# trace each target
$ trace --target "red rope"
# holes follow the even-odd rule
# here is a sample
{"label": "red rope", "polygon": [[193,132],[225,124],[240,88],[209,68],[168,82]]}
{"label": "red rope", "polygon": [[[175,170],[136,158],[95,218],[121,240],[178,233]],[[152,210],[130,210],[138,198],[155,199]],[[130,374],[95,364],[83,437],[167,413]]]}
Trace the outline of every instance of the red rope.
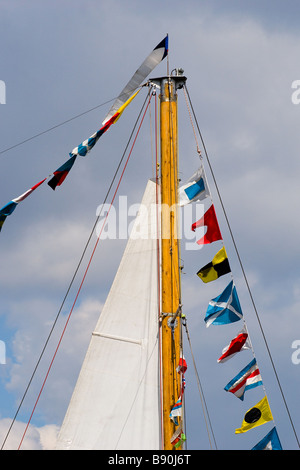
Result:
{"label": "red rope", "polygon": [[143,115],[130,151],[126,161],[121,175],[110,205],[109,209],[105,218],[99,234],[96,241],[95,245],[78,290],[61,335],[57,346],[53,356],[44,380],[27,424],[19,445],[18,450],[20,450],[32,418],[47,380],[54,361],[61,343],[64,335],[71,316],[75,306],[84,282],[98,244],[104,227],[110,211],[116,196],[123,177],[139,133],[145,116],[152,97],[150,94],[148,102]]}
{"label": "red rope", "polygon": [[[156,163],[156,207],[157,241],[157,263],[158,285],[158,322],[160,322],[161,308],[160,298],[161,296],[160,271],[160,244],[159,229],[160,225],[159,216],[159,193],[158,195],[159,187],[159,171],[158,148],[158,121],[157,100],[157,96],[155,93],[155,141]],[[162,381],[162,362],[161,339],[161,331],[159,328],[159,366],[160,386],[159,388],[160,392],[161,414],[160,424],[161,428],[161,447],[163,450],[163,404]]]}

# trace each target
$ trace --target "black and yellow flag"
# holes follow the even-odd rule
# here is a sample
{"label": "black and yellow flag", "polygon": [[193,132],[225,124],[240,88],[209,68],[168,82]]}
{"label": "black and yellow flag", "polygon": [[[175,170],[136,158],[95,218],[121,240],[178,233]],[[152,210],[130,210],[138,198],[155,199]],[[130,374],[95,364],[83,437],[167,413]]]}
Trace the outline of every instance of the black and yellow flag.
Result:
{"label": "black and yellow flag", "polygon": [[204,283],[210,282],[217,279],[221,276],[231,272],[225,248],[224,246],[214,257],[212,261],[200,269],[197,274],[201,279]]}
{"label": "black and yellow flag", "polygon": [[236,429],[235,432],[237,434],[246,432],[251,429],[255,427],[263,424],[274,419],[273,418],[269,405],[268,400],[266,395],[264,398],[253,407],[247,411],[244,417],[241,428]]}

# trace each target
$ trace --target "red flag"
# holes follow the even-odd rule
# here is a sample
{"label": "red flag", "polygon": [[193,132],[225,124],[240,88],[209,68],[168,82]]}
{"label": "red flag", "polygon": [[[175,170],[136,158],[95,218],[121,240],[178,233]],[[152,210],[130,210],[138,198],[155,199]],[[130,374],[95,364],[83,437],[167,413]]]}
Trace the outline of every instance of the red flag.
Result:
{"label": "red flag", "polygon": [[192,226],[191,228],[194,232],[197,227],[206,226],[207,228],[206,234],[199,240],[196,242],[199,244],[207,244],[215,241],[223,239],[222,238],[215,211],[213,203],[202,217],[196,222]]}
{"label": "red flag", "polygon": [[71,158],[54,172],[53,175],[52,179],[48,182],[48,184],[54,191],[56,187],[61,185],[65,179],[72,167],[77,157],[77,155],[72,155]]}
{"label": "red flag", "polygon": [[184,356],[182,355],[184,354],[180,354],[179,364],[177,368],[176,369],[178,373],[184,374],[186,372],[187,368],[187,364]]}
{"label": "red flag", "polygon": [[248,334],[245,328],[233,339],[232,339],[229,345],[223,349],[221,357],[218,360],[219,363],[227,361],[229,359],[242,350],[249,349],[250,347],[250,343],[248,339]]}

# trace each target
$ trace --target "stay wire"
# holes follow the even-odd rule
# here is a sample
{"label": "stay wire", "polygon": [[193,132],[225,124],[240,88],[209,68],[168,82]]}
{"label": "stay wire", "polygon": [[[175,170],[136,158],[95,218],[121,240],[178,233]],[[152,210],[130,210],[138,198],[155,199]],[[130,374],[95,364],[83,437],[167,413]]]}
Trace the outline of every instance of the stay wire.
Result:
{"label": "stay wire", "polygon": [[294,424],[288,407],[282,387],[276,369],[268,343],[258,313],[256,306],[250,287],[243,265],[228,218],[224,205],[217,183],[210,161],[209,157],[204,141],[195,113],[186,84],[185,87],[198,131],[205,154],[212,176],[220,202],[226,221],[230,234],[244,278],[255,313],[264,341],[269,357],[278,385],[289,419],[296,440],[299,448],[300,448],[300,444]]}
{"label": "stay wire", "polygon": [[[31,136],[13,145],[2,150],[0,150],[0,155],[1,155],[13,149],[39,137],[68,123],[79,118],[80,117],[85,115],[119,98],[124,95],[120,95],[116,97],[106,101],[76,115],[57,124],[50,127],[45,130]],[[131,91],[134,92],[138,87],[134,89]],[[146,85],[141,85],[144,86]]]}
{"label": "stay wire", "polygon": [[102,211],[105,204],[108,198],[127,151],[144,108],[148,98],[150,92],[148,92],[137,118],[121,158],[115,172],[103,202],[99,215],[97,216],[92,229],[85,246],[67,290],[57,314],[37,362],[29,381],[21,400],[19,405],[14,416],[1,447],[2,451],[22,406],[42,358],[45,352],[58,320],[64,305],[69,294],[78,272],[82,263],[98,222],[102,215]]}
{"label": "stay wire", "polygon": [[208,409],[200,380],[195,360],[191,343],[191,341],[188,329],[186,317],[185,317],[183,322],[183,326],[185,327],[187,338],[189,345],[191,353],[194,368],[197,379],[198,388],[204,417],[205,422],[209,441],[211,449],[212,451],[212,445],[209,428],[210,427],[211,432],[213,440],[215,445],[215,449],[217,450],[217,446],[216,441],[213,430]]}

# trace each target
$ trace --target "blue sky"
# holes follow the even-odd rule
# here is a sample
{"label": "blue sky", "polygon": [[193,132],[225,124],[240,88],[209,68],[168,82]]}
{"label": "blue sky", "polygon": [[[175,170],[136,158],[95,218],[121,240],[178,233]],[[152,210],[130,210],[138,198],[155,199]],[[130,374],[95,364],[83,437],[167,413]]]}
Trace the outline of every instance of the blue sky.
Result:
{"label": "blue sky", "polygon": [[[292,362],[292,343],[299,338],[299,221],[297,207],[299,196],[299,132],[300,106],[292,103],[292,82],[300,78],[298,54],[300,36],[297,25],[299,2],[265,1],[155,1],[151,3],[140,1],[1,1],[0,8],[1,79],[6,83],[6,105],[0,105],[1,139],[1,206],[18,196],[63,164],[72,149],[98,129],[113,100],[149,52],[169,32],[170,68],[183,67],[188,78],[187,85],[267,339],[294,423],[299,422],[299,366]],[[0,365],[0,436],[5,436],[57,313],[95,219],[97,207],[102,202],[144,96],[140,94],[113,129],[101,139],[89,155],[77,162],[63,186],[54,192],[45,184],[20,205],[4,224],[0,237],[1,262],[0,279],[0,339],[6,343],[6,365]],[[204,287],[194,273],[215,254],[215,246],[204,250],[184,252],[183,300],[199,370],[219,449],[247,449],[256,444],[270,428],[265,425],[242,436],[234,436],[234,429],[240,426],[244,412],[262,396],[257,390],[241,404],[223,391],[223,387],[247,363],[246,355],[223,367],[215,362],[219,353],[236,332],[236,327],[206,329],[203,320],[208,301],[224,290],[223,280]],[[93,327],[97,320],[124,247],[124,239],[100,245],[24,442],[24,448],[52,448],[69,400]],[[226,225],[208,167],[205,162],[219,221],[241,302],[280,438],[285,449],[296,449],[296,443]],[[8,448],[17,448],[46,372],[76,290],[74,286],[8,441]],[[140,202],[148,176],[152,177],[152,164],[140,140],[119,191],[132,203]],[[190,449],[209,447],[190,360],[186,394],[187,413],[194,416],[188,435]],[[188,179],[198,166],[195,144],[184,101],[181,95],[180,171],[182,180]],[[4,150],[103,103],[108,103],[10,150]],[[164,62],[155,70],[155,76],[167,73]]]}

